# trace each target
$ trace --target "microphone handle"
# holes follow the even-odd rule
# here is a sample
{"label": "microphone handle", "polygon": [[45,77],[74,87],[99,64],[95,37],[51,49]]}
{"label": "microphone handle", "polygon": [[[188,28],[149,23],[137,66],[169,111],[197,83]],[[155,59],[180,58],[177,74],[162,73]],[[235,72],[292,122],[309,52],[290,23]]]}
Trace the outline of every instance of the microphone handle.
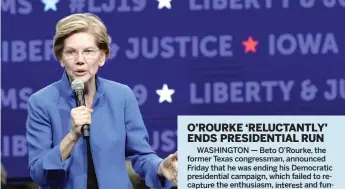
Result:
{"label": "microphone handle", "polygon": [[[77,108],[78,107],[84,105],[85,107],[85,100],[83,92],[83,90],[76,90],[74,91],[76,103]],[[89,137],[90,135],[89,125],[87,124],[86,124],[82,126],[81,131],[82,134],[84,138]]]}
{"label": "microphone handle", "polygon": [[75,90],[74,92],[76,104],[77,107],[84,105],[84,106],[86,105],[84,95],[83,90]]}
{"label": "microphone handle", "polygon": [[84,138],[91,136],[90,135],[89,125],[87,124],[83,125],[81,128],[81,132]]}

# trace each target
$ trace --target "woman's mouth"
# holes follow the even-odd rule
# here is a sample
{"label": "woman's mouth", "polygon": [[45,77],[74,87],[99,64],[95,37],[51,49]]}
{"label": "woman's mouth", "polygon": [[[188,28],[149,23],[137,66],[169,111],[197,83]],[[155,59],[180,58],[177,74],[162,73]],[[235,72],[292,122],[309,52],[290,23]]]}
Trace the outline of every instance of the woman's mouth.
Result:
{"label": "woman's mouth", "polygon": [[82,70],[79,70],[74,72],[76,76],[82,76],[86,74],[86,71]]}

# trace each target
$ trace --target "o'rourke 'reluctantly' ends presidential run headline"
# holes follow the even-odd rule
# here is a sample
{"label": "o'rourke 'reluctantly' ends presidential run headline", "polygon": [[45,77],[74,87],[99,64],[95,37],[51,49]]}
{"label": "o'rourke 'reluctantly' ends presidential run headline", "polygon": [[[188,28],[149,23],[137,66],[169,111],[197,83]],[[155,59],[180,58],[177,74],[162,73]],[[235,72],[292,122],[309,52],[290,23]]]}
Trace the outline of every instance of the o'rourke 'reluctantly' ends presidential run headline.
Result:
{"label": "o'rourke 'reluctantly' ends presidential run headline", "polygon": [[[188,142],[290,142],[324,142],[324,133],[316,133],[319,132],[323,132],[324,128],[327,127],[327,123],[271,123],[267,124],[257,123],[249,123],[245,124],[239,123],[190,123],[187,127],[189,133],[187,138]],[[219,134],[213,133],[215,132],[219,132]]]}

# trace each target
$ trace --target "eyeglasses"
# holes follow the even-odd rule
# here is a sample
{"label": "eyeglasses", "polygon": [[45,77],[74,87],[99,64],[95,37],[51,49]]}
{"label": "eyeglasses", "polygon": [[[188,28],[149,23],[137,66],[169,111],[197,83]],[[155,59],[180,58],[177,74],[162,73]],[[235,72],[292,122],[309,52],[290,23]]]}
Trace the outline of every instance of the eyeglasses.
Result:
{"label": "eyeglasses", "polygon": [[[82,50],[82,52],[81,52],[84,58],[88,59],[92,59],[95,58],[97,52],[101,50],[100,49],[96,50],[90,49],[84,49],[86,50]],[[64,55],[66,59],[76,59],[79,53],[79,51],[77,50],[72,49],[70,50],[63,51],[63,55]]]}

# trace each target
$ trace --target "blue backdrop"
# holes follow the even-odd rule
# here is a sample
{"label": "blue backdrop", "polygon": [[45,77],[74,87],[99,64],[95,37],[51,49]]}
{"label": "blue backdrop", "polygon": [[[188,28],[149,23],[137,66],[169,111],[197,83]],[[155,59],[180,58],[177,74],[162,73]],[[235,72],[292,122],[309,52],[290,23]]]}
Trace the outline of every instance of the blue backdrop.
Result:
{"label": "blue backdrop", "polygon": [[[180,0],[166,1],[146,0],[47,0],[40,1],[18,0],[2,0],[2,17],[1,66],[2,70],[1,103],[1,143],[2,161],[8,172],[9,178],[28,178],[27,151],[25,136],[26,107],[28,98],[32,93],[61,78],[63,70],[52,54],[52,39],[54,35],[56,22],[63,17],[76,12],[92,12],[101,17],[107,26],[113,41],[111,56],[99,73],[102,77],[127,84],[135,91],[150,137],[150,143],[161,157],[176,151],[177,115],[195,115],[273,114],[290,115],[315,114],[344,115],[345,101],[345,29],[344,25],[345,11],[345,0]],[[172,102],[165,101],[160,103],[156,90],[161,89],[164,84],[175,91],[171,96]]]}

